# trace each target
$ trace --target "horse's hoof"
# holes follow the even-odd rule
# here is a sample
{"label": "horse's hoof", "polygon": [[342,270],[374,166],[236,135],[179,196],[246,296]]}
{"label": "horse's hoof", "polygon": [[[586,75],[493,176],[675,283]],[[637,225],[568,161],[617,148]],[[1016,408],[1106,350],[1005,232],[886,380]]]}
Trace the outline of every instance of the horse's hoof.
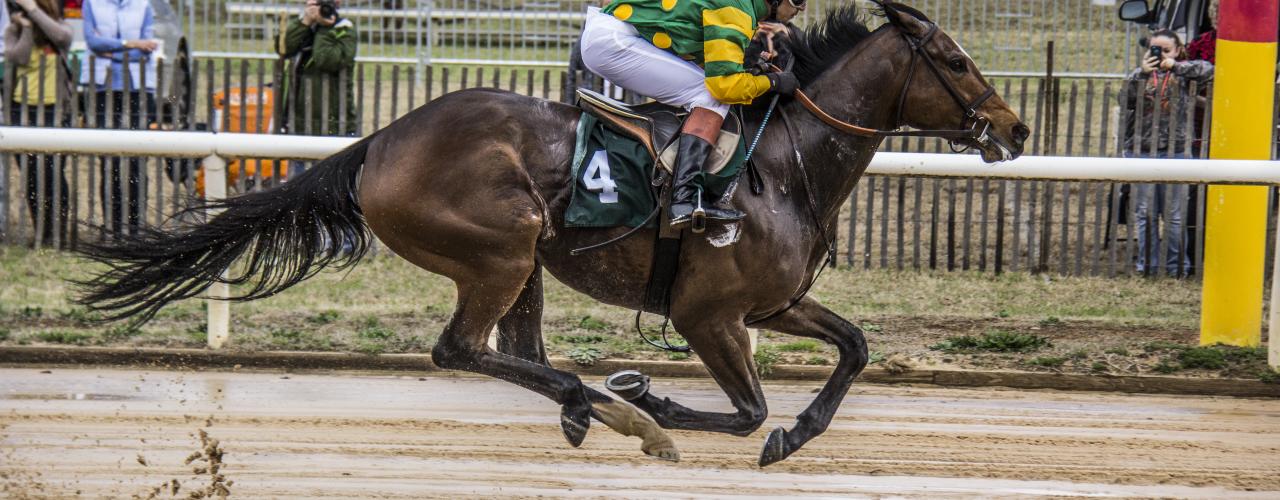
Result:
{"label": "horse's hoof", "polygon": [[791,451],[787,449],[786,436],[786,431],[781,427],[777,427],[771,431],[766,439],[758,464],[761,468],[767,466],[782,460],[788,457]]}
{"label": "horse's hoof", "polygon": [[605,382],[605,387],[627,401],[632,401],[645,395],[649,389],[649,377],[635,370],[624,370],[613,374],[608,377]]}
{"label": "horse's hoof", "polygon": [[680,462],[680,452],[675,447],[663,447],[665,448],[649,449],[643,450],[647,455],[670,462]]}
{"label": "horse's hoof", "polygon": [[561,420],[562,430],[568,442],[575,448],[580,446],[585,439],[590,425],[590,405],[584,407],[580,410],[576,409],[571,409],[568,405],[562,408]]}

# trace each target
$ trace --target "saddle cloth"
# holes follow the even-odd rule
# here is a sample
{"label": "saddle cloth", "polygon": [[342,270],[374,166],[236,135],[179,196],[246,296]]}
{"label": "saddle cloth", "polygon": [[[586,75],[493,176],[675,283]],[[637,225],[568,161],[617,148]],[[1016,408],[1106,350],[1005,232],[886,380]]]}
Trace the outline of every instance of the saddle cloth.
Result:
{"label": "saddle cloth", "polygon": [[[655,163],[669,174],[675,165],[677,143],[673,139],[680,126],[684,114],[675,108],[655,103],[631,106],[581,88],[578,101],[584,112],[578,124],[574,157],[571,164],[573,191],[565,217],[566,227],[636,227],[643,224],[658,204],[658,194],[662,184],[669,177],[654,170]],[[731,194],[745,162],[746,146],[740,133],[741,123],[735,118],[726,121],[726,129],[722,131],[716,148],[709,159],[703,177],[704,199],[710,202]]]}

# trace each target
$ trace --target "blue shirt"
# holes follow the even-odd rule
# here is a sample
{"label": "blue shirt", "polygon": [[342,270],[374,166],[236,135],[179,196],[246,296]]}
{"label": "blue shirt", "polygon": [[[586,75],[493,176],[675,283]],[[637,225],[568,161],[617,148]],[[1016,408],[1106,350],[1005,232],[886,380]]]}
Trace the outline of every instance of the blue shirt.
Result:
{"label": "blue shirt", "polygon": [[[98,33],[92,7],[93,1],[85,1],[82,6],[82,15],[84,23],[85,40],[88,48],[96,57],[110,57],[112,61],[111,67],[112,73],[111,90],[125,90],[125,75],[123,62],[127,56],[130,62],[148,61],[151,55],[138,49],[128,49],[124,47],[125,39],[121,38],[119,33]],[[142,39],[154,39],[154,14],[149,5],[145,10],[145,15],[142,25]],[[150,80],[147,84],[153,92],[156,82]],[[98,0],[112,2],[119,5],[125,3],[119,0]],[[106,85],[99,85],[97,90],[106,90]]]}

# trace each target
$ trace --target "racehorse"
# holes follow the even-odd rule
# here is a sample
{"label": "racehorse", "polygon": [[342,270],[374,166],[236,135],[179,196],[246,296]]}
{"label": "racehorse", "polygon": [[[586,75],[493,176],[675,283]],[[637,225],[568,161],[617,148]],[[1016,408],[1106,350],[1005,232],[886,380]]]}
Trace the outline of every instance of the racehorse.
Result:
{"label": "racehorse", "polygon": [[[593,417],[624,435],[641,436],[643,452],[675,461],[680,453],[662,428],[750,435],[766,421],[767,409],[749,343],[747,325],[826,341],[838,349],[839,359],[829,380],[789,430],[778,427],[768,434],[759,462],[762,467],[785,458],[825,430],[869,355],[862,331],[805,294],[828,251],[829,229],[887,132],[906,125],[979,150],[987,162],[1017,158],[1030,131],[984,79],[967,53],[923,14],[900,3],[876,2],[887,23],[872,32],[855,6],[839,7],[808,34],[788,42],[797,56],[795,69],[813,109],[804,108],[800,94],[779,104],[780,125],[766,127],[754,155],[764,190],[737,189],[733,203],[750,215],[738,225],[735,245],[687,235],[679,256],[679,274],[671,292],[670,320],[736,408],[730,413],[699,411],[649,393],[647,381],[625,403],[585,386],[578,376],[550,367],[541,338],[543,268],[567,286],[605,303],[640,310],[654,251],[652,230],[582,258],[570,251],[620,234],[627,229],[565,228],[563,218],[573,183],[570,172],[580,108],[487,88],[459,91],[435,99],[280,186],[206,204],[222,212],[203,223],[156,229],[87,247],[86,253],[109,268],[87,281],[81,301],[115,319],[147,320],[168,302],[196,296],[215,280],[243,286],[247,291],[233,300],[253,300],[280,292],[330,265],[351,266],[365,254],[374,235],[395,253],[426,270],[449,278],[457,285],[457,307],[431,353],[436,366],[490,375],[536,392],[561,404],[561,429],[572,446],[582,443]],[[496,324],[498,350],[486,346]]]}

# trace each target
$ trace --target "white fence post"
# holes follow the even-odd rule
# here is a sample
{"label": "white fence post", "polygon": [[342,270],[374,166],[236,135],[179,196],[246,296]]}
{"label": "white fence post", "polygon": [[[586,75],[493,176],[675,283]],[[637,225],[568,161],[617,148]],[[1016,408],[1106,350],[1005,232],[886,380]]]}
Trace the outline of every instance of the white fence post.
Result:
{"label": "white fence post", "polygon": [[[214,283],[208,288],[207,313],[207,344],[209,348],[216,349],[221,348],[229,336],[229,301],[216,299],[230,297],[229,285],[225,283]],[[227,174],[227,164],[223,158],[215,154],[206,157],[203,162],[203,167],[205,171],[205,185],[206,199],[210,201],[220,200],[226,198]],[[210,219],[217,215],[218,210],[209,210],[206,216]]]}
{"label": "white fence post", "polygon": [[[1271,294],[1269,306],[1268,331],[1268,366],[1274,370],[1280,370],[1280,330],[1280,273],[1280,252],[1280,246],[1277,246],[1273,256]],[[1280,218],[1277,218],[1277,229],[1276,236],[1278,244],[1280,244]]]}

